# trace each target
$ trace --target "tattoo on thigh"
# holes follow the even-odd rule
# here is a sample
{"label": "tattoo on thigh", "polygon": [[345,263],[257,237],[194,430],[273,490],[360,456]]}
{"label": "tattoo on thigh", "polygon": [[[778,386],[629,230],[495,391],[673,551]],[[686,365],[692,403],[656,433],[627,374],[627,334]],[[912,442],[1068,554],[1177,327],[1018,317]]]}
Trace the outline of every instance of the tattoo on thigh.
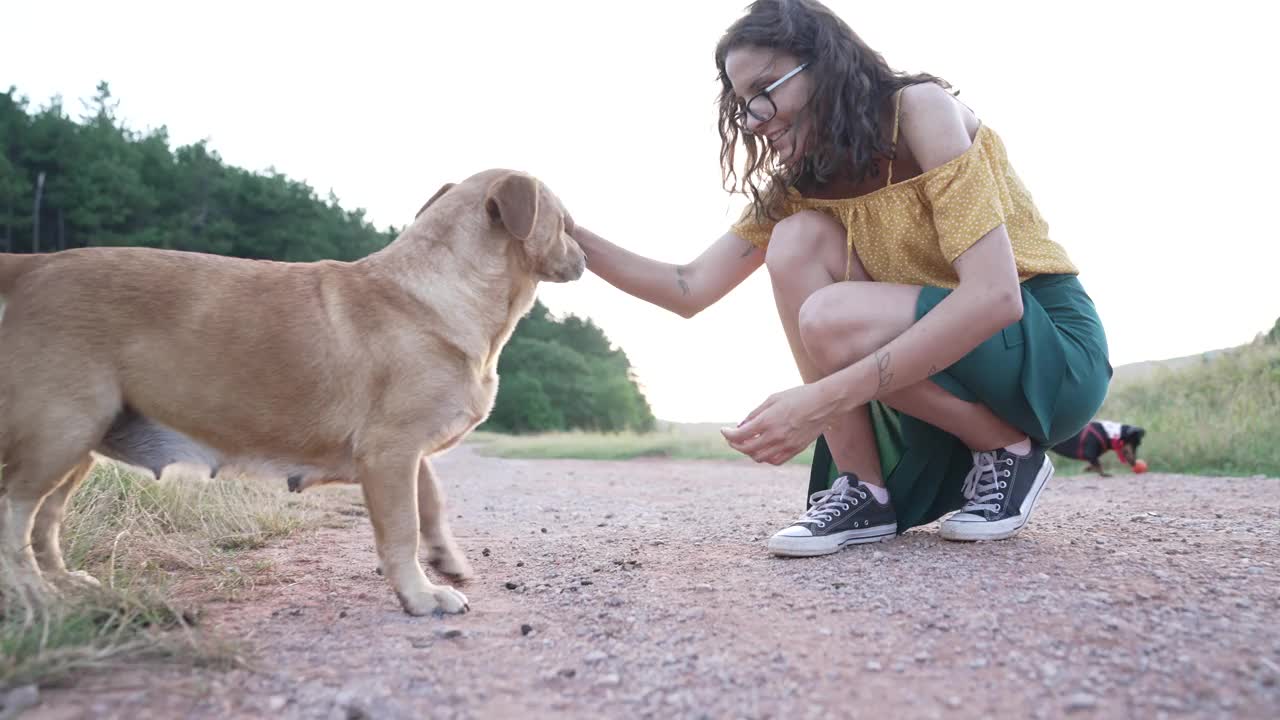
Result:
{"label": "tattoo on thigh", "polygon": [[748,242],[746,248],[740,257],[745,258],[752,254],[756,249],[754,245]]}
{"label": "tattoo on thigh", "polygon": [[677,282],[682,291],[682,294],[686,296],[691,292],[688,284],[683,277],[687,269],[683,266],[676,266]]}
{"label": "tattoo on thigh", "polygon": [[878,368],[879,382],[876,395],[878,396],[889,386],[895,374],[890,369],[891,353],[876,351],[875,357]]}

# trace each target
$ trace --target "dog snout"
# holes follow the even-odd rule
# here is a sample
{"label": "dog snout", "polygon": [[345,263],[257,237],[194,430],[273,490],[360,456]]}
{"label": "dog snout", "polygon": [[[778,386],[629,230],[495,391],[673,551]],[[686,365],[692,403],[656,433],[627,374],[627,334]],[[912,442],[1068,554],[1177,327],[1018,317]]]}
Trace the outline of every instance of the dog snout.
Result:
{"label": "dog snout", "polygon": [[564,282],[568,282],[577,280],[583,275],[586,266],[585,256],[579,251],[566,266],[564,266],[556,276],[557,281]]}
{"label": "dog snout", "polygon": [[561,282],[575,281],[581,277],[585,271],[586,265],[585,253],[577,242],[567,235],[562,236],[563,241],[561,247],[561,261],[556,271],[552,273],[556,281]]}

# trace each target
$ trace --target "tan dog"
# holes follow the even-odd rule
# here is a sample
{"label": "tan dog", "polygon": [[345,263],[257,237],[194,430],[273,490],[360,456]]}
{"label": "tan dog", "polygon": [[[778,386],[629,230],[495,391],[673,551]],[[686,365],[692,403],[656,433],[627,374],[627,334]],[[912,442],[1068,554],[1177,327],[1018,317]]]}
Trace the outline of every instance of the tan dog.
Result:
{"label": "tan dog", "polygon": [[353,479],[362,486],[382,568],[407,613],[462,612],[469,608],[462,592],[430,583],[417,559],[420,532],[433,567],[459,581],[471,571],[452,538],[429,457],[455,445],[489,414],[497,391],[497,358],[519,319],[531,308],[538,280],[566,282],[581,277],[585,255],[569,235],[573,223],[557,198],[530,175],[493,169],[442,188],[420,210],[413,224],[386,248],[355,262],[282,263],[144,248],[85,248],[40,255],[0,254],[0,295],[7,299],[0,327],[0,547],[9,583],[38,602],[55,586],[97,581],[66,569],[59,547],[59,531],[68,499],[93,466],[91,451],[156,472],[175,462],[263,467],[278,475]]}

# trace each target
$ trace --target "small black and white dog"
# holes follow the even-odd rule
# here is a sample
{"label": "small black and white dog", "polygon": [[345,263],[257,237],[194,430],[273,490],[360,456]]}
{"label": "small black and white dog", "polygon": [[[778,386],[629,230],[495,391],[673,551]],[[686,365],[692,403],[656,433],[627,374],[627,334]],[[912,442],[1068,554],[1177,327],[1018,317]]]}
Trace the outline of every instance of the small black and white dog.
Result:
{"label": "small black and white dog", "polygon": [[1104,420],[1095,420],[1087,425],[1075,436],[1052,447],[1054,452],[1069,458],[1086,461],[1090,470],[1096,472],[1101,476],[1108,477],[1109,473],[1104,472],[1100,464],[1100,457],[1109,450],[1114,450],[1122,463],[1132,466],[1137,456],[1138,448],[1145,434],[1143,427]]}

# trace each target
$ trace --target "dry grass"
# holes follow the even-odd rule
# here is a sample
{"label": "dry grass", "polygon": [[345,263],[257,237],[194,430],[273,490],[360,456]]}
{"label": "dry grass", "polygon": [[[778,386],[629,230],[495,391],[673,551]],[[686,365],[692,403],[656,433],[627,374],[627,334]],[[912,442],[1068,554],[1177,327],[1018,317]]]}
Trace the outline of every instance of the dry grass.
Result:
{"label": "dry grass", "polygon": [[72,500],[62,541],[68,567],[87,570],[102,582],[101,591],[71,595],[50,603],[32,605],[11,592],[3,593],[5,614],[0,620],[0,687],[29,683],[52,684],[67,680],[87,670],[103,669],[119,663],[158,658],[204,665],[237,663],[236,647],[198,631],[198,609],[184,605],[178,584],[198,586],[207,594],[233,599],[250,590],[270,565],[240,558],[238,554],[322,521],[323,517],[312,499],[285,493],[283,483],[228,477],[211,481],[174,472],[158,482],[110,463],[100,463]]}

